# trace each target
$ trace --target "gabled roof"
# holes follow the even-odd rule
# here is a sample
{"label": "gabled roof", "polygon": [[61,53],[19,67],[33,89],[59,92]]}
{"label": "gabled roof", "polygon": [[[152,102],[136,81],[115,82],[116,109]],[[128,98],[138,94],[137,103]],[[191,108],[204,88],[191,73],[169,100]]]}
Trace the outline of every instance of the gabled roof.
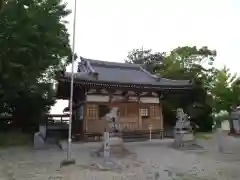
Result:
{"label": "gabled roof", "polygon": [[[135,64],[120,63],[114,62],[110,62],[88,59],[81,57],[81,61],[78,65],[78,73],[74,73],[74,78],[76,82],[79,81],[98,82],[112,84],[130,84],[136,86],[163,87],[174,87],[178,88],[183,87],[187,88],[192,86],[189,80],[174,80],[168,79],[153,75],[141,67],[141,65]],[[66,73],[65,76],[67,79],[71,79],[71,73]]]}

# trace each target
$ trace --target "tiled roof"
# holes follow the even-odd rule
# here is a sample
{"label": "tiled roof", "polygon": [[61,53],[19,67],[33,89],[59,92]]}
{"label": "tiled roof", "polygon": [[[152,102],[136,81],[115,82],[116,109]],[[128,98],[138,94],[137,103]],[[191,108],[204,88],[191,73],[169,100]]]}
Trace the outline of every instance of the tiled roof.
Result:
{"label": "tiled roof", "polygon": [[[133,84],[139,85],[162,86],[191,86],[190,82],[187,80],[173,80],[155,76],[151,74],[147,71],[140,66],[142,65],[134,64],[121,63],[113,62],[109,62],[89,59],[83,58],[81,56],[81,61],[78,66],[78,73],[74,73],[74,78],[77,80],[97,81],[99,82],[110,83]],[[65,77],[71,78],[71,73],[67,73],[66,72]]]}

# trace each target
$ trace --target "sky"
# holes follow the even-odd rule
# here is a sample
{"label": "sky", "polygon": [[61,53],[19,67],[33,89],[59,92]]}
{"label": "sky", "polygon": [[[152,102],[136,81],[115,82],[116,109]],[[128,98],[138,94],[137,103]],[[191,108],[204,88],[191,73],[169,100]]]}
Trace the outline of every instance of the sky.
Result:
{"label": "sky", "polygon": [[[108,61],[123,62],[126,57],[128,52],[135,48],[151,49],[160,52],[168,52],[179,46],[195,46],[199,47],[206,46],[217,51],[217,57],[214,65],[219,68],[225,65],[233,72],[239,72],[237,64],[240,48],[240,0],[77,0],[76,36],[75,51],[77,55],[93,59]],[[68,102],[58,101],[51,111],[51,113],[62,113],[62,109],[68,105]],[[65,19],[70,22],[67,25],[70,35],[70,42],[72,45],[73,25],[73,12]],[[73,10],[74,6],[74,0],[65,0],[68,4],[68,8]],[[74,63],[74,70],[76,71],[78,63]],[[71,65],[66,69],[71,72]]]}

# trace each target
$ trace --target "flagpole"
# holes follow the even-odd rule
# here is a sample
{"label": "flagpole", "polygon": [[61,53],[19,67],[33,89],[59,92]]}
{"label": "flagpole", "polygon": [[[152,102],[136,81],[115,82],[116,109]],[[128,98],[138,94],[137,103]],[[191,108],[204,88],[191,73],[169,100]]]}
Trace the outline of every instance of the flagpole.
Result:
{"label": "flagpole", "polygon": [[64,165],[75,164],[75,159],[74,161],[71,157],[71,153],[72,133],[72,127],[73,111],[72,106],[73,108],[73,93],[74,75],[74,70],[75,52],[75,38],[76,20],[76,12],[77,0],[74,0],[74,9],[73,13],[74,17],[73,22],[73,28],[72,45],[72,60],[71,77],[70,94],[70,103],[69,107],[70,115],[69,123],[68,136],[68,142],[67,155],[67,159],[60,164]]}
{"label": "flagpole", "polygon": [[74,13],[73,11],[74,15],[73,28],[72,47],[72,51],[73,51],[72,57],[72,61],[71,78],[71,84],[70,91],[71,89],[70,96],[70,117],[69,124],[68,141],[68,145],[67,160],[70,160],[71,158],[71,144],[72,140],[71,136],[72,132],[72,127],[73,111],[72,107],[73,105],[73,89],[74,73],[74,69],[75,53],[75,37],[76,21],[76,10],[77,0],[75,0],[74,3]]}

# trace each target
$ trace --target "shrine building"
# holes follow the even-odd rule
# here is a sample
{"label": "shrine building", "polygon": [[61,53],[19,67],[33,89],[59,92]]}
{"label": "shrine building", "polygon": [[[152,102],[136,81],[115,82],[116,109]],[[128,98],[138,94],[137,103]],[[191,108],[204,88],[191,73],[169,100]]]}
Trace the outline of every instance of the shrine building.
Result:
{"label": "shrine building", "polygon": [[[160,77],[154,75],[142,68],[141,65],[124,63],[108,62],[83,58],[81,56],[81,61],[78,65],[78,72],[74,74],[74,79],[73,108],[74,112],[73,123],[73,128],[75,133],[89,132],[90,133],[103,133],[106,123],[103,117],[112,105],[119,107],[121,126],[123,131],[147,130],[150,126],[154,129],[164,130],[164,116],[162,109],[161,99],[168,93],[186,92],[193,88],[191,83],[186,80],[173,80]],[[58,79],[57,98],[68,100],[70,99],[70,93],[71,73],[66,72]],[[84,101],[85,103],[78,106],[78,103]],[[119,100],[119,102],[112,103],[114,100]]]}

